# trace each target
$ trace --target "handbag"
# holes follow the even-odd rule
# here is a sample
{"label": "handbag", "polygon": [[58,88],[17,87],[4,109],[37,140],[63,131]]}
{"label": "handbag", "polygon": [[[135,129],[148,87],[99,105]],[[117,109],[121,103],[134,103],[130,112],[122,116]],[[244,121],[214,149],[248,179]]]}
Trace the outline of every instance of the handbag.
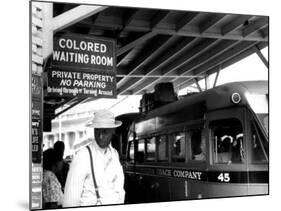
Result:
{"label": "handbag", "polygon": [[93,181],[94,186],[97,199],[97,201],[96,205],[101,205],[102,203],[100,197],[100,195],[98,189],[97,183],[95,177],[94,171],[94,167],[93,163],[92,154],[91,150],[89,146],[86,146],[89,152],[91,165],[91,169]]}

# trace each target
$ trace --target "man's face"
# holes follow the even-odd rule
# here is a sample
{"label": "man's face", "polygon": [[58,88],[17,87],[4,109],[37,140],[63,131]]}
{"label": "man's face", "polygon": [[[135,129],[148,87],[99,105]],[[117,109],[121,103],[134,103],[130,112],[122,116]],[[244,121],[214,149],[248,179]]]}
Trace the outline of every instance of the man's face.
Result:
{"label": "man's face", "polygon": [[95,139],[97,143],[99,146],[99,147],[103,148],[107,148],[109,145],[112,139],[112,137],[115,132],[115,128],[95,128],[95,133],[94,131],[95,137]]}

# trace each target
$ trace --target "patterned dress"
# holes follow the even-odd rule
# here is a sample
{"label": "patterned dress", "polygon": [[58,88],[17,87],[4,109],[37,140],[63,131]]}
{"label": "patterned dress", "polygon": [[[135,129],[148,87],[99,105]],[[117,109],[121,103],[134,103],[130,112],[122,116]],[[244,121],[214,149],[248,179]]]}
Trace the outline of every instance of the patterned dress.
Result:
{"label": "patterned dress", "polygon": [[42,185],[43,189],[43,199],[44,203],[53,202],[57,202],[59,206],[60,205],[62,204],[63,194],[61,187],[61,185],[53,172],[48,170],[44,170],[43,175],[43,181]]}

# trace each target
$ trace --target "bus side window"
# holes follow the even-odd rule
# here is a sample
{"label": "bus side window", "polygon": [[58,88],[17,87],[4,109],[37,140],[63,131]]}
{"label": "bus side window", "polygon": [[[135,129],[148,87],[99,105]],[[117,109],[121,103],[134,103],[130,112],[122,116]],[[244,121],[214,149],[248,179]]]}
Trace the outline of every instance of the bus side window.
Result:
{"label": "bus side window", "polygon": [[146,141],[146,161],[155,161],[156,155],[155,157],[156,153],[156,144],[155,137],[151,137],[153,138],[147,138]]}
{"label": "bus side window", "polygon": [[263,136],[255,123],[254,122],[251,124],[252,138],[252,161],[255,162],[264,162],[268,161],[268,156],[267,158],[268,152],[268,144],[263,137]]}
{"label": "bus side window", "polygon": [[143,139],[137,141],[137,145],[136,160],[138,162],[144,162],[145,152],[145,143]]}
{"label": "bus side window", "polygon": [[185,162],[186,154],[186,148],[185,133],[183,132],[179,132],[181,133],[177,133],[172,136],[173,137],[172,142],[172,161],[175,162]]}
{"label": "bus side window", "polygon": [[204,136],[203,135],[201,130],[199,130],[191,133],[191,159],[194,160],[200,160],[198,161],[206,160],[206,141]]}
{"label": "bus side window", "polygon": [[233,163],[245,163],[245,154],[243,136],[243,130],[241,122],[237,119],[233,118],[231,119],[225,119],[213,121],[211,122],[210,127],[212,130],[213,157],[214,163],[224,163],[228,164]]}
{"label": "bus side window", "polygon": [[157,154],[158,161],[168,161],[168,141],[167,136],[163,135],[159,137],[157,143],[157,148],[158,156]]}
{"label": "bus side window", "polygon": [[129,149],[128,158],[127,156],[128,161],[130,161],[134,162],[134,143],[135,142],[131,141],[129,143]]}

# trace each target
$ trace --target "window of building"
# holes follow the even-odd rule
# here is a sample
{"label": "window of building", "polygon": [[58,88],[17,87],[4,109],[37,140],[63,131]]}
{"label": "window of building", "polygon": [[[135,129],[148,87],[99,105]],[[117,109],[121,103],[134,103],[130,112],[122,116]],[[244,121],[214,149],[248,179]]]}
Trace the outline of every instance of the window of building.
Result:
{"label": "window of building", "polygon": [[227,164],[234,163],[241,163],[245,162],[245,153],[243,137],[243,130],[241,122],[238,119],[233,118],[229,119],[225,119],[213,121],[211,122],[210,126],[212,130],[213,157],[214,163],[223,163]]}
{"label": "window of building", "polygon": [[172,161],[175,162],[185,162],[186,154],[186,148],[185,133],[183,132],[179,132],[181,133],[177,133],[172,136],[173,137],[172,142]]}
{"label": "window of building", "polygon": [[163,135],[158,138],[157,146],[158,150],[158,161],[167,161],[168,159],[168,141],[167,136]]}
{"label": "window of building", "polygon": [[200,160],[198,161],[206,160],[206,141],[204,136],[203,135],[201,130],[197,130],[199,131],[192,131],[191,134],[191,160]]}

